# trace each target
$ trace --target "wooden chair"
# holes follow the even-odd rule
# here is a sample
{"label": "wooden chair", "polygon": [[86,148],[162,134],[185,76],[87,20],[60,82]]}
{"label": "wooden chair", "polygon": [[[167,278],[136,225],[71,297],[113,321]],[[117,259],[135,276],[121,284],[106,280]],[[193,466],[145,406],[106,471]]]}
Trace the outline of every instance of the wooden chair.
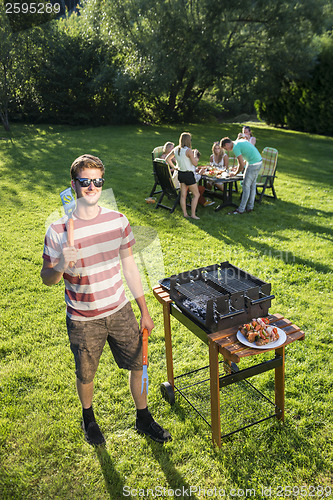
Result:
{"label": "wooden chair", "polygon": [[155,170],[155,166],[154,161],[162,155],[163,151],[163,146],[158,146],[157,148],[156,146],[152,152],[153,171],[154,179],[154,184],[149,196],[149,197],[153,197],[156,194],[158,194],[162,192],[162,190],[156,190],[156,189],[159,184],[159,183]]}
{"label": "wooden chair", "polygon": [[[180,190],[175,187],[169,165],[167,163],[164,159],[157,158],[153,160],[154,168],[154,172],[156,176],[158,184],[162,187],[162,193],[155,206],[156,209],[160,207],[168,209],[172,214],[179,203],[180,197]],[[167,199],[174,200],[172,207],[162,204],[163,197],[167,195]]]}
{"label": "wooden chair", "polygon": [[[263,159],[263,163],[258,175],[256,187],[257,194],[259,197],[258,202],[261,203],[263,196],[276,199],[277,198],[276,193],[274,187],[274,180],[276,176],[275,174],[277,166],[278,150],[270,147],[265,147],[262,152],[261,155]],[[271,189],[272,195],[265,194],[267,189]]]}

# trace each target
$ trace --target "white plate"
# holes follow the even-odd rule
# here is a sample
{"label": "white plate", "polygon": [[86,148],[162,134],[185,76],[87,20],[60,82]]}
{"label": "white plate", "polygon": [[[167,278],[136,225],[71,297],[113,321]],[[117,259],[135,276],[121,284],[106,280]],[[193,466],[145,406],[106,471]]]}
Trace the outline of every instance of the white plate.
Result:
{"label": "white plate", "polygon": [[284,344],[287,338],[286,333],[282,330],[278,328],[277,328],[279,336],[279,337],[280,338],[273,342],[271,342],[267,344],[258,346],[254,343],[249,342],[239,330],[237,333],[237,339],[243,344],[250,347],[257,349],[268,349],[277,348]]}

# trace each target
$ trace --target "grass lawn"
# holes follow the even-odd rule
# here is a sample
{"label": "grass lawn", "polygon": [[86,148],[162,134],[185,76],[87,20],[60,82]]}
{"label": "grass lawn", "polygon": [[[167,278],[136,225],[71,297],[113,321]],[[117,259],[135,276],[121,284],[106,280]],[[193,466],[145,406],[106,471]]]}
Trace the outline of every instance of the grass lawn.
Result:
{"label": "grass lawn", "polygon": [[[242,216],[227,216],[228,208],[215,213],[213,208],[198,208],[199,221],[185,220],[179,207],[172,215],[144,202],[153,184],[151,150],[169,140],[177,142],[181,131],[190,130],[194,146],[202,152],[201,164],[208,162],[212,142],[227,135],[234,139],[241,127],[237,124],[146,127],[141,126],[86,128],[71,128],[63,126],[13,126],[12,140],[0,140],[0,161],[2,210],[0,239],[1,263],[0,299],[1,307],[0,362],[0,499],[5,500],[87,499],[92,500],[131,498],[297,498],[333,498],[332,470],[333,402],[333,333],[332,322],[333,256],[332,245],[333,185],[332,138],[276,129],[253,123],[258,148],[276,147],[279,151],[276,187],[278,200],[265,199],[252,213]],[[61,204],[59,193],[69,185],[69,167],[75,157],[85,152],[98,155],[106,165],[105,201],[127,215],[137,237],[136,255],[142,266],[148,305],[156,326],[149,342],[149,405],[155,419],[172,432],[173,441],[163,446],[137,435],[134,429],[134,406],[128,391],[127,373],[118,370],[109,351],[105,349],[95,381],[95,414],[107,440],[106,449],[96,450],[85,442],[80,428],[81,412],[75,389],[73,361],[66,333],[63,283],[49,288],[41,284],[40,275],[45,225],[60,214]],[[161,397],[160,386],[166,379],[162,308],[150,292],[159,277],[227,260],[270,283],[275,297],[270,312],[279,312],[302,328],[306,334],[305,341],[293,343],[286,348],[286,417],[283,425],[272,419],[238,433],[224,440],[220,450],[212,446],[209,427],[184,400],[176,395],[176,404],[172,407]],[[208,348],[173,319],[172,323],[175,375],[208,364]],[[257,377],[256,386],[271,398],[274,392],[273,371]],[[202,392],[203,403],[210,404]]]}

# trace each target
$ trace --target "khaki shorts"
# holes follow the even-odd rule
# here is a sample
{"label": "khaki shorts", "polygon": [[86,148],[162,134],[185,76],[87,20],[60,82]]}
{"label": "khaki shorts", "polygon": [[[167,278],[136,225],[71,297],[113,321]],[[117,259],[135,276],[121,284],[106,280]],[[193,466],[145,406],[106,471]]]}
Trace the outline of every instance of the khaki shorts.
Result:
{"label": "khaki shorts", "polygon": [[139,326],[129,302],[118,311],[104,318],[86,321],[74,321],[67,317],[66,319],[67,329],[70,342],[70,346],[75,358],[76,376],[83,384],[87,384],[93,381],[105,343],[108,341],[111,350],[118,367],[129,370],[142,370],[142,336],[140,335]]}

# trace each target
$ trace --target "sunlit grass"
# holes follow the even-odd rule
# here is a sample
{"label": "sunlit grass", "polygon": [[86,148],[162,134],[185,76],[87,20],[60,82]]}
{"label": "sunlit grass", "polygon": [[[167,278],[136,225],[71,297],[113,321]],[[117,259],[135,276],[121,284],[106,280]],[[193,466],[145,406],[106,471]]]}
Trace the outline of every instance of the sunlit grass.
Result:
{"label": "sunlit grass", "polygon": [[[215,213],[213,208],[197,209],[201,221],[191,222],[184,219],[179,208],[172,215],[144,202],[153,184],[151,150],[169,140],[177,143],[180,132],[187,130],[193,134],[193,146],[202,151],[201,163],[208,161],[212,142],[224,136],[236,137],[240,126],[231,124],[216,126],[187,124],[186,126],[73,128],[49,126],[13,126],[12,141],[3,141],[0,161],[2,205],[0,246],[1,250],[0,425],[0,497],[6,499],[86,498],[93,499],[121,499],[125,490],[144,489],[162,487],[165,491],[193,487],[192,498],[205,498],[202,490],[217,487],[230,495],[231,489],[255,489],[257,499],[264,498],[260,487],[297,486],[330,485],[332,465],[332,234],[333,194],[332,138],[281,130],[253,125],[259,150],[271,145],[279,150],[276,186],[278,200],[265,199],[251,214],[240,217],[227,216],[228,209]],[[80,409],[75,391],[73,361],[66,334],[63,284],[49,288],[42,285],[39,275],[46,221],[61,205],[59,193],[69,185],[69,167],[75,157],[86,152],[98,155],[107,166],[105,190],[112,188],[118,208],[127,215],[133,227],[156,231],[162,254],[161,278],[171,274],[226,260],[271,283],[274,295],[271,311],[285,315],[306,332],[305,341],[292,343],[286,350],[286,420],[283,426],[271,420],[235,435],[224,442],[220,451],[212,448],[209,428],[180,397],[173,408],[161,398],[159,385],[166,380],[162,309],[149,290],[147,301],[156,326],[149,343],[149,405],[156,419],[172,432],[173,441],[163,447],[137,436],[133,428],[135,415],[128,389],[127,374],[117,369],[110,353],[105,350],[98,370],[94,403],[96,413],[107,440],[106,450],[98,452],[85,443],[80,428]],[[208,364],[208,354],[206,346],[172,319],[175,375]],[[257,378],[259,389],[271,394],[273,390],[273,375],[270,371]],[[144,251],[145,241],[139,238],[138,244]],[[146,275],[147,289],[153,285]]]}

